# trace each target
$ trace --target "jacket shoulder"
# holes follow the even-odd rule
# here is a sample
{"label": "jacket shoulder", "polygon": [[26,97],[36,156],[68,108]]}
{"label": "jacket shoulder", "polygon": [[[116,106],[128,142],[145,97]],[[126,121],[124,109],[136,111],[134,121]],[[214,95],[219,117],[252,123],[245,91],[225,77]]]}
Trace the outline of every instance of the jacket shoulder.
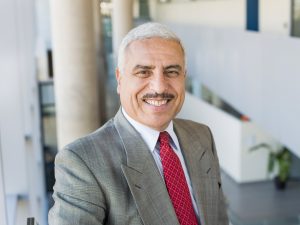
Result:
{"label": "jacket shoulder", "polygon": [[198,131],[200,130],[206,132],[210,132],[210,128],[207,125],[190,120],[185,119],[181,119],[178,118],[174,119],[174,123],[177,127],[191,131]]}
{"label": "jacket shoulder", "polygon": [[213,142],[213,137],[210,129],[207,125],[193,121],[184,119],[176,119],[172,122],[174,122],[174,128],[178,135],[187,139],[192,140],[196,140],[204,146],[211,146]]}
{"label": "jacket shoulder", "polygon": [[118,132],[115,127],[114,123],[114,119],[111,119],[98,129],[95,131],[70,143],[63,148],[63,151],[71,151],[80,157],[80,158],[85,159],[90,158],[90,161],[94,157],[102,157],[107,154],[109,154],[108,146],[110,146],[110,150],[113,151],[113,149],[122,149],[121,143],[118,138],[119,136]]}

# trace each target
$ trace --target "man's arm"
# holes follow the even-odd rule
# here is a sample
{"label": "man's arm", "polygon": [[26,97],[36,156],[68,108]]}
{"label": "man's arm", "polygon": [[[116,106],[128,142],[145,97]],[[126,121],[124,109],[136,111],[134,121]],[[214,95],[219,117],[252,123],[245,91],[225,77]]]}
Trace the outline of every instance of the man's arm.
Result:
{"label": "man's arm", "polygon": [[219,203],[218,221],[218,225],[229,225],[229,222],[227,212],[227,206],[224,195],[222,187],[222,183],[220,173],[220,169],[218,157],[217,153],[213,136],[211,130],[209,129],[212,141],[212,147],[214,156],[216,161],[218,177],[219,193],[219,200],[218,205]]}
{"label": "man's arm", "polygon": [[79,224],[92,225],[104,224],[105,214],[105,200],[102,192],[93,174],[89,169],[85,162],[74,152],[68,149],[61,150],[56,157],[55,164],[55,172],[56,182],[54,188],[54,192],[53,196],[55,203],[49,213],[49,225],[65,225],[70,224],[75,225]]}

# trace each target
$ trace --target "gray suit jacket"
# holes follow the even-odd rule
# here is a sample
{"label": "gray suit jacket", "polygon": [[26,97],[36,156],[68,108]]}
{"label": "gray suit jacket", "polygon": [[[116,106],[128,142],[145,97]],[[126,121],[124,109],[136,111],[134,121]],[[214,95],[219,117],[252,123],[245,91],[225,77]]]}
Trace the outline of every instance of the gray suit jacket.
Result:
{"label": "gray suit jacket", "polygon": [[[49,214],[49,225],[55,225],[79,224],[86,225],[98,225],[102,224],[117,225],[179,225],[163,179],[147,146],[137,131],[133,128],[120,111],[116,116],[97,131],[70,144],[58,153],[55,164],[55,171],[56,181],[53,195],[55,203]],[[174,129],[179,141],[186,162],[199,212],[202,225],[228,225],[228,222],[221,185],[218,160],[212,136],[209,129],[205,126],[191,121],[174,119]]]}

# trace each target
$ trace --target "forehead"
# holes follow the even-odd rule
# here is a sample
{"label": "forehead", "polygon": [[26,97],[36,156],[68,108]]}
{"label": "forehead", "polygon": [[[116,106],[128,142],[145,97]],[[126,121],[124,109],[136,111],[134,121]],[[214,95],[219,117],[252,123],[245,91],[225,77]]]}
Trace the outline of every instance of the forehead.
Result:
{"label": "forehead", "polygon": [[132,57],[158,57],[156,58],[163,57],[168,57],[179,60],[183,60],[184,58],[184,52],[181,45],[176,41],[171,39],[155,38],[148,38],[150,39],[146,39],[138,40],[134,41],[129,44],[126,49],[125,56],[130,59]]}

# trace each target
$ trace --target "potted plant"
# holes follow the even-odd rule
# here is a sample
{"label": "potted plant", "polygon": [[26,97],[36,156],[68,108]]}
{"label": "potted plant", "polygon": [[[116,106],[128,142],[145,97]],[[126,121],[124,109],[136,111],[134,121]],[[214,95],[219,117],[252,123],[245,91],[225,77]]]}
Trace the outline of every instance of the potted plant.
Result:
{"label": "potted plant", "polygon": [[[280,190],[284,190],[286,186],[286,184],[289,178],[291,163],[291,154],[289,150],[284,146],[283,146],[279,149],[276,152],[273,147],[268,144],[264,143],[262,143],[250,148],[250,151],[252,151],[260,149],[267,149],[269,152],[268,169],[268,173],[277,172],[276,177],[275,175],[274,181],[276,188]],[[278,168],[275,172],[275,170],[276,166]]]}

